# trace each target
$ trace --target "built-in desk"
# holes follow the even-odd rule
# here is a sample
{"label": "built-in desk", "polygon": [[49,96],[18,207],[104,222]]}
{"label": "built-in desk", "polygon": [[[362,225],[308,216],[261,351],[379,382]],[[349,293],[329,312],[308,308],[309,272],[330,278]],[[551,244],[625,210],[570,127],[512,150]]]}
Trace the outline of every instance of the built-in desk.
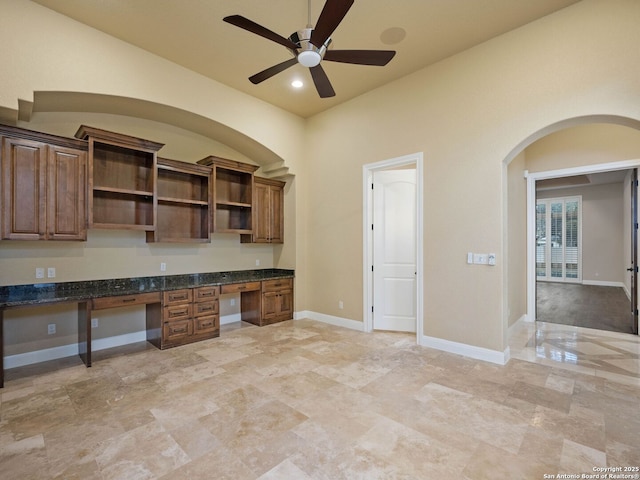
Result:
{"label": "built-in desk", "polygon": [[4,341],[2,332],[4,328],[4,310],[23,307],[44,306],[62,303],[78,303],[78,344],[79,356],[87,366],[91,367],[91,315],[93,310],[144,304],[147,309],[147,339],[156,346],[161,346],[157,341],[162,320],[162,301],[164,292],[175,290],[215,286],[219,286],[222,293],[241,293],[241,311],[242,319],[263,326],[262,285],[270,285],[273,280],[286,279],[293,280],[294,270],[274,269],[250,270],[133,278],[9,286],[0,287],[0,387],[4,387]]}

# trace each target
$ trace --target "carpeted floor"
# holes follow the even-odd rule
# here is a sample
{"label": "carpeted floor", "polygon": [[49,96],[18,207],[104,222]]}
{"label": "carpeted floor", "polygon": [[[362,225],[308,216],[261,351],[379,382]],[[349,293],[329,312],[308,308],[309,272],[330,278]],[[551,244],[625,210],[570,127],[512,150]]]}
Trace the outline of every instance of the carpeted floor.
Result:
{"label": "carpeted floor", "polygon": [[613,287],[562,283],[544,282],[537,282],[537,320],[546,322],[612,331],[626,333],[633,333],[630,302],[622,287]]}

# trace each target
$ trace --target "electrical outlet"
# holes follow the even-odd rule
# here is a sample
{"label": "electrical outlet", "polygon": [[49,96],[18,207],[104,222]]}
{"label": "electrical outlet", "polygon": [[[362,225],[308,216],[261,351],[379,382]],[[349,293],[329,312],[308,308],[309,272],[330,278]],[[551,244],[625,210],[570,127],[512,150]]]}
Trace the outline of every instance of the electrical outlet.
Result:
{"label": "electrical outlet", "polygon": [[230,306],[235,306],[235,298],[231,298],[230,301]]}
{"label": "electrical outlet", "polygon": [[35,278],[38,279],[43,279],[45,274],[44,272],[45,272],[44,268],[40,268],[40,267],[35,269]]}
{"label": "electrical outlet", "polygon": [[339,300],[338,304],[338,308],[341,309],[343,309],[344,305],[342,300]]}
{"label": "electrical outlet", "polygon": [[160,271],[166,271],[167,265],[165,262],[161,262],[160,265]]}
{"label": "electrical outlet", "polygon": [[56,269],[53,267],[49,267],[47,270],[47,277],[50,278],[55,278],[56,276]]}
{"label": "electrical outlet", "polygon": [[56,324],[54,323],[52,324],[48,324],[48,334],[51,335],[56,333]]}
{"label": "electrical outlet", "polygon": [[97,318],[92,318],[91,321],[91,328],[97,328],[99,325],[99,319]]}
{"label": "electrical outlet", "polygon": [[258,259],[256,259],[255,264],[256,266],[260,266],[260,260]]}

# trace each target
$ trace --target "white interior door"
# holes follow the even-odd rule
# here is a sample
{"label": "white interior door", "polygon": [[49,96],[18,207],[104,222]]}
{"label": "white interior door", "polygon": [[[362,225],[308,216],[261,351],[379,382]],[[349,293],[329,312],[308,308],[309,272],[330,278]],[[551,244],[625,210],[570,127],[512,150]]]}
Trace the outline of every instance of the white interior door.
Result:
{"label": "white interior door", "polygon": [[416,332],[416,169],[411,169],[377,171],[373,172],[373,329]]}

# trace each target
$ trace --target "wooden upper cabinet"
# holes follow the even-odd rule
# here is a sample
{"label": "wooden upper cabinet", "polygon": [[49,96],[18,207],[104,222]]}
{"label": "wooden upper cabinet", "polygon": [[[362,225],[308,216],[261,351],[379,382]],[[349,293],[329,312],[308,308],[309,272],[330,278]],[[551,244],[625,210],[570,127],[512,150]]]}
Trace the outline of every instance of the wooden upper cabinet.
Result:
{"label": "wooden upper cabinet", "polygon": [[158,158],[157,191],[157,225],[155,231],[147,233],[147,242],[174,242],[178,243],[191,242],[210,242],[211,222],[210,206],[211,202],[211,190],[210,186],[212,171],[211,167],[161,158]]}
{"label": "wooden upper cabinet", "polygon": [[253,223],[253,233],[250,235],[241,235],[241,243],[284,243],[284,190],[285,182],[264,178],[254,177],[254,186]]}
{"label": "wooden upper cabinet", "polygon": [[254,172],[260,167],[214,156],[209,156],[196,163],[213,167],[213,199],[212,218],[213,232],[252,234],[253,230],[252,222],[253,218],[253,194]]}
{"label": "wooden upper cabinet", "polygon": [[101,228],[128,229],[152,231],[156,228],[156,210],[157,152],[164,144],[85,126],[81,126],[75,136],[88,141],[89,159],[89,227]]}
{"label": "wooden upper cabinet", "polygon": [[86,195],[87,187],[86,183],[87,157],[86,152],[51,145],[48,152],[47,225],[47,238],[55,240],[87,240],[87,212]]}
{"label": "wooden upper cabinet", "polygon": [[1,144],[2,221],[2,239],[23,240],[86,240],[87,219],[86,198],[86,181],[87,159],[84,142],[15,128],[0,126]]}

